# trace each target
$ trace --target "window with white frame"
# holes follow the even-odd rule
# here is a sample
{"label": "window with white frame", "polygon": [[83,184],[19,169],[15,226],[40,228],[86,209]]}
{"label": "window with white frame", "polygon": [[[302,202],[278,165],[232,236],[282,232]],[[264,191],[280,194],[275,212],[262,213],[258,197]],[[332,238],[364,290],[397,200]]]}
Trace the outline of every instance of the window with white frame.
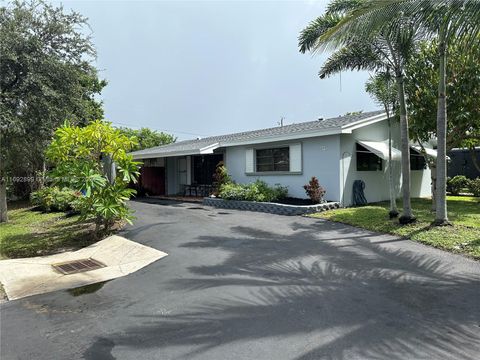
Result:
{"label": "window with white frame", "polygon": [[296,144],[283,145],[268,147],[250,148],[245,151],[246,156],[245,171],[248,174],[254,174],[259,175],[272,173],[299,174],[302,172],[302,147],[301,143],[294,143]]}

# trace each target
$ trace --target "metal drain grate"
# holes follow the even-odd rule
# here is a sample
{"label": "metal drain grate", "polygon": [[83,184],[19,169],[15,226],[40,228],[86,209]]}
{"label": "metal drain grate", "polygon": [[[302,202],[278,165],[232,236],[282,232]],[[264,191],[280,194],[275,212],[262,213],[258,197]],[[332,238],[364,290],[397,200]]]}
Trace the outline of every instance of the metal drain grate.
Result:
{"label": "metal drain grate", "polygon": [[60,263],[52,264],[52,267],[57,270],[66,275],[94,270],[105,267],[106,265],[98,261],[91,258],[86,259],[82,259],[76,260]]}

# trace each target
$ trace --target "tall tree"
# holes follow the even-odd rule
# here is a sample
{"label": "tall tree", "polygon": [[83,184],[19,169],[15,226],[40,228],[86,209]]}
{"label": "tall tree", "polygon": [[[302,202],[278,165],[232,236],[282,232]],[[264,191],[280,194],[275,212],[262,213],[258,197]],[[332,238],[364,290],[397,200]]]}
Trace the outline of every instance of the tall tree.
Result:
{"label": "tall tree", "polygon": [[[473,163],[480,170],[480,165],[476,160],[475,147],[480,145],[480,89],[480,47],[468,47],[460,40],[450,46],[447,64],[446,85],[446,92],[451,95],[446,98],[449,119],[446,130],[446,153],[453,148],[467,148],[471,150]],[[420,44],[418,53],[408,62],[407,69],[406,89],[411,121],[411,129],[414,136],[420,143],[429,141],[436,135],[437,129],[437,91],[439,71],[438,54],[438,41],[425,41]],[[432,172],[432,209],[436,210],[436,160],[427,155],[426,160]]]}
{"label": "tall tree", "polygon": [[[447,120],[446,84],[447,52],[449,44],[460,39],[464,40],[474,46],[478,46],[478,36],[480,32],[480,0],[363,0],[361,5],[353,11],[324,37],[330,37],[335,36],[339,38],[354,34],[358,36],[369,36],[385,26],[384,24],[400,17],[408,19],[408,26],[412,29],[423,29],[425,36],[435,36],[438,40],[438,76],[437,99],[437,173],[437,188],[435,224],[440,225],[448,224],[446,196],[446,154]],[[393,27],[392,32],[399,34],[401,27]]]}
{"label": "tall tree", "polygon": [[[95,52],[89,36],[85,34],[88,25],[85,18],[76,12],[65,13],[62,7],[55,7],[43,1],[20,2],[15,1],[10,4],[0,7],[0,70],[2,75],[0,79],[0,144],[1,148],[0,175],[0,221],[7,221],[6,202],[7,182],[10,177],[21,177],[28,180],[44,168],[44,151],[53,134],[54,130],[67,119],[74,124],[85,124],[91,120],[103,117],[102,104],[95,97],[107,83],[98,78],[97,72],[92,63],[95,58]],[[23,184],[26,191],[30,190],[31,183],[12,183],[7,184],[18,189]]]}
{"label": "tall tree", "polygon": [[[343,70],[365,70],[391,72],[395,75],[399,106],[401,137],[402,165],[402,183],[403,213],[399,219],[400,223],[405,224],[415,221],[410,200],[410,148],[408,130],[408,120],[404,86],[404,71],[406,62],[414,49],[414,44],[417,34],[415,30],[405,24],[406,19],[399,17],[384,23],[383,29],[359,36],[355,33],[343,31],[342,25],[354,12],[363,7],[364,0],[334,0],[328,5],[326,13],[310,23],[301,33],[299,39],[300,52],[310,51],[314,52],[327,50],[332,48],[336,50],[327,60],[320,71],[320,77],[324,77]],[[392,27],[401,29],[398,33],[391,31]]]}
{"label": "tall tree", "polygon": [[[453,148],[465,148],[472,149],[476,146],[480,146],[480,47],[468,47],[459,40],[456,44],[450,45],[447,65],[446,92],[451,95],[447,97],[447,105],[449,121],[447,125],[447,152]],[[410,116],[412,121],[412,128],[422,141],[427,141],[436,135],[436,104],[438,77],[438,41],[425,41],[420,44],[418,53],[407,64],[406,90]]]}
{"label": "tall tree", "polygon": [[365,89],[369,93],[376,103],[383,107],[388,117],[388,139],[389,147],[388,162],[389,184],[390,208],[389,214],[390,218],[397,217],[399,213],[396,204],[396,196],[394,184],[393,173],[392,148],[392,130],[391,132],[392,122],[398,105],[398,94],[395,85],[395,81],[389,72],[385,72],[383,73],[379,73],[369,79],[366,84]]}
{"label": "tall tree", "polygon": [[136,137],[137,144],[133,146],[131,150],[135,151],[158,146],[165,145],[172,143],[176,141],[176,137],[170,134],[149,129],[150,128],[133,129],[125,127],[119,128],[120,132],[129,137]]}

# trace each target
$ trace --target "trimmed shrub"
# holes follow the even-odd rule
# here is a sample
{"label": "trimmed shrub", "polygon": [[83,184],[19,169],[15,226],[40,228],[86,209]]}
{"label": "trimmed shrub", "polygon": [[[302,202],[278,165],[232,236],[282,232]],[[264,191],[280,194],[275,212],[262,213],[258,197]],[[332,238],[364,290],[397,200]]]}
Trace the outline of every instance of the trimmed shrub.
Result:
{"label": "trimmed shrub", "polygon": [[468,183],[469,191],[476,197],[480,197],[480,178],[476,178],[476,179],[469,180],[469,185]]}
{"label": "trimmed shrub", "polygon": [[255,182],[247,184],[240,184],[230,183],[222,185],[220,189],[220,197],[227,200],[240,200],[262,202],[272,202],[280,200],[288,196],[288,188],[277,184],[273,187],[261,180],[256,180]]}
{"label": "trimmed shrub", "polygon": [[303,189],[304,187],[306,193],[314,204],[318,204],[323,202],[323,198],[326,192],[326,191],[319,183],[318,179],[314,176],[313,176],[309,182],[309,183],[303,186]]}
{"label": "trimmed shrub", "polygon": [[45,187],[41,189],[31,193],[30,198],[33,205],[37,206],[46,212],[55,211],[66,211],[72,209],[72,203],[81,195],[72,189],[66,188],[61,189],[55,186],[51,187]]}
{"label": "trimmed shrub", "polygon": [[462,190],[462,189],[467,187],[469,183],[469,181],[465,176],[461,175],[457,175],[452,178],[447,179],[447,191],[448,191],[453,195],[459,195]]}

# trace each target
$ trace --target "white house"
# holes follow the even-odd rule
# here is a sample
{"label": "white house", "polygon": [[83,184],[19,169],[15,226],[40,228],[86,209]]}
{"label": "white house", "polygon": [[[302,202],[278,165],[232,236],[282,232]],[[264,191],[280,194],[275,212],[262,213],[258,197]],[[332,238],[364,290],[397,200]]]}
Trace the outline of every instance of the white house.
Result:
{"label": "white house", "polygon": [[[223,161],[234,181],[241,183],[246,183],[261,179],[270,184],[280,184],[288,187],[290,197],[306,198],[303,186],[315,175],[327,192],[326,199],[333,201],[338,201],[346,206],[352,204],[352,188],[354,180],[363,180],[365,184],[365,196],[368,202],[388,200],[389,196],[388,169],[388,119],[383,111],[375,111],[276,127],[272,128],[184,141],[137,151],[132,153],[134,159],[143,160],[141,185],[152,195],[174,195],[200,189],[205,185],[212,184],[212,176],[219,161]],[[423,156],[412,145],[411,152],[411,192],[413,197],[430,196],[430,170],[426,168]],[[392,162],[396,192],[399,196],[401,190],[400,153],[398,149],[400,140],[398,123],[392,120]]]}

